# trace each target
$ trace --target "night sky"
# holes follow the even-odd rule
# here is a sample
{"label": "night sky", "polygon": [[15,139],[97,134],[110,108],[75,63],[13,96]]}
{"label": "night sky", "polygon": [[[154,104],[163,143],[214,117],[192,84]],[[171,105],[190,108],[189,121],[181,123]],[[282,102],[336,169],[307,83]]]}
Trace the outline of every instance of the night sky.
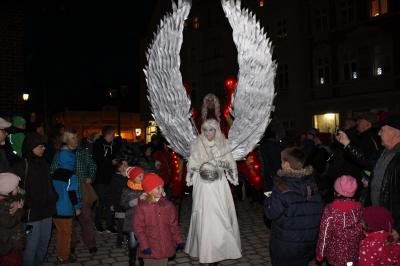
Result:
{"label": "night sky", "polygon": [[124,1],[119,2],[72,1],[64,1],[48,5],[31,4],[25,7],[25,71],[26,85],[30,88],[32,97],[32,104],[40,110],[46,102],[50,112],[59,111],[68,106],[75,109],[98,110],[104,104],[111,103],[108,94],[109,89],[116,89],[123,85],[128,85],[122,105],[123,110],[132,111],[139,111],[139,76],[142,70],[139,62],[140,50],[140,40],[147,31],[148,22],[154,7],[155,0],[134,0],[129,4]]}

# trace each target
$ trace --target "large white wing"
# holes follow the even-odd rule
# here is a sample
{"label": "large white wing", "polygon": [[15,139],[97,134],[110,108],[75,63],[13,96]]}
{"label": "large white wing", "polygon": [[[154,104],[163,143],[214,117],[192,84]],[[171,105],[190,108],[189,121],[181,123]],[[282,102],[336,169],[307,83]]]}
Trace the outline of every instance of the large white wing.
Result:
{"label": "large white wing", "polygon": [[222,7],[228,19],[233,31],[233,39],[237,48],[238,54],[238,62],[239,68],[237,88],[233,100],[233,109],[230,113],[234,116],[234,121],[230,129],[228,137],[234,159],[237,160],[243,159],[247,154],[253,150],[262,137],[266,128],[270,121],[270,114],[273,110],[274,88],[274,81],[276,68],[276,64],[272,59],[272,50],[271,45],[259,23],[253,14],[246,9],[242,10],[240,1],[233,1],[221,0]]}
{"label": "large white wing", "polygon": [[192,142],[196,137],[193,126],[190,121],[191,115],[190,109],[191,105],[190,99],[188,98],[182,82],[182,77],[180,71],[180,51],[183,40],[183,33],[184,23],[190,11],[191,5],[191,1],[187,0],[179,0],[177,5],[173,2],[173,12],[167,15],[162,19],[155,35],[153,41],[148,50],[147,55],[148,64],[145,69],[146,80],[148,88],[148,97],[151,105],[153,116],[162,133],[169,143],[171,148],[185,158],[188,158],[190,154],[190,146]]}

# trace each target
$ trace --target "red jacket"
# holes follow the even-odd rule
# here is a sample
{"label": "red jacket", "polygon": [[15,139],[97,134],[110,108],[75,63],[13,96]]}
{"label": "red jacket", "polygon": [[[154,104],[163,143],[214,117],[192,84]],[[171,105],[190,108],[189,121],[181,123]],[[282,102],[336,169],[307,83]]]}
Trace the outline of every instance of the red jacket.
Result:
{"label": "red jacket", "polygon": [[[163,196],[157,203],[149,203],[143,200],[140,201],[135,212],[134,225],[134,231],[139,243],[140,257],[144,258],[159,259],[168,258],[174,256],[176,252],[176,245],[184,242],[183,237],[178,222],[177,212],[175,206]],[[151,248],[152,252],[151,255],[147,255],[143,254],[143,249]]]}
{"label": "red jacket", "polygon": [[380,265],[393,266],[400,266],[400,243],[388,243],[387,240],[390,235],[390,233],[383,231],[379,231],[377,232],[367,233],[365,239],[362,240],[360,244],[359,262],[359,266],[376,266]]}
{"label": "red jacket", "polygon": [[361,221],[362,217],[362,208],[360,203],[347,199],[345,200],[337,199],[333,202],[325,207],[321,221],[319,236],[316,253],[316,257],[318,261],[322,261],[324,256],[332,266],[341,266],[346,265],[346,262],[353,262],[354,266],[358,265],[359,244],[363,236],[362,225]]}

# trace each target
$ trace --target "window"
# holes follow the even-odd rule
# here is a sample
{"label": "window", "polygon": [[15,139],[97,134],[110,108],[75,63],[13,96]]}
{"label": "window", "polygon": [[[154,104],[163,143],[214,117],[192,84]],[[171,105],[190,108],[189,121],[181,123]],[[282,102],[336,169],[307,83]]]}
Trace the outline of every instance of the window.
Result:
{"label": "window", "polygon": [[259,7],[264,7],[264,3],[265,5],[264,0],[259,0],[258,3],[259,3]]}
{"label": "window", "polygon": [[334,134],[335,130],[335,129],[339,124],[339,113],[326,113],[324,114],[319,114],[313,115],[313,127],[319,130],[319,132],[324,133],[329,133]]}
{"label": "window", "polygon": [[389,61],[390,63],[390,58],[387,53],[388,52],[388,48],[383,46],[375,46],[373,52],[374,50],[374,57],[373,55],[374,60],[373,69],[373,75],[376,76],[380,76],[384,75],[389,72],[390,72],[390,66]]}
{"label": "window", "polygon": [[278,89],[288,89],[289,87],[288,68],[288,64],[283,64],[278,66],[277,73],[275,80],[275,87]]}
{"label": "window", "polygon": [[318,9],[314,11],[314,27],[316,32],[322,32],[327,30],[328,28],[328,16],[326,7],[321,9]]}
{"label": "window", "polygon": [[316,85],[324,85],[328,83],[330,83],[330,65],[329,58],[325,56],[326,57],[318,57],[316,61],[316,79],[315,81]]}
{"label": "window", "polygon": [[370,11],[370,15],[371,17],[375,17],[386,13],[388,12],[387,0],[371,0]]}
{"label": "window", "polygon": [[354,22],[354,4],[353,0],[342,0],[341,2],[340,0],[339,6],[340,24],[343,25],[352,24],[350,23]]}
{"label": "window", "polygon": [[286,39],[287,37],[287,33],[286,20],[284,19],[277,21],[277,38],[282,39]]}
{"label": "window", "polygon": [[193,22],[193,28],[197,30],[198,28],[199,30],[200,24],[199,19],[196,15],[196,17],[194,17]]}
{"label": "window", "polygon": [[343,80],[347,80],[346,81],[350,80],[354,80],[358,78],[359,77],[357,69],[356,53],[353,51],[349,51],[351,52],[345,52],[345,54],[343,56]]}

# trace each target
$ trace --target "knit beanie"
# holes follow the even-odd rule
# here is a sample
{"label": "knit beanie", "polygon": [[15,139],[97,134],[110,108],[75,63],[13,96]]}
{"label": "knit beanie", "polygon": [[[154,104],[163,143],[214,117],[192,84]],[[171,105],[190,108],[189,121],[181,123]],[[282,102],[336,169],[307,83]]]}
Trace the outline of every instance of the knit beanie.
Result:
{"label": "knit beanie", "polygon": [[12,124],[14,127],[18,127],[23,125],[26,124],[26,120],[23,117],[19,116],[13,116],[12,119]]}
{"label": "knit beanie", "polygon": [[347,175],[344,175],[336,179],[334,186],[335,191],[342,196],[351,198],[352,197],[353,197],[357,189],[357,182],[355,178],[351,176]]}
{"label": "knit beanie", "polygon": [[164,185],[164,182],[161,177],[154,173],[146,173],[144,176],[142,183],[143,190],[147,193],[151,191],[158,186],[163,185]]}
{"label": "knit beanie", "polygon": [[1,173],[0,176],[0,194],[3,195],[7,195],[15,189],[18,185],[20,181],[20,178],[14,174],[12,173],[7,172],[5,173]]}
{"label": "knit beanie", "polygon": [[138,167],[128,167],[126,171],[128,179],[127,184],[128,187],[133,190],[143,190],[141,183],[135,183],[134,181],[140,174],[144,174],[144,170],[142,168]]}
{"label": "knit beanie", "polygon": [[387,232],[391,232],[394,222],[394,220],[391,214],[386,208],[382,207],[368,207],[364,209],[364,221],[369,229],[373,232],[379,231],[383,230]]}

